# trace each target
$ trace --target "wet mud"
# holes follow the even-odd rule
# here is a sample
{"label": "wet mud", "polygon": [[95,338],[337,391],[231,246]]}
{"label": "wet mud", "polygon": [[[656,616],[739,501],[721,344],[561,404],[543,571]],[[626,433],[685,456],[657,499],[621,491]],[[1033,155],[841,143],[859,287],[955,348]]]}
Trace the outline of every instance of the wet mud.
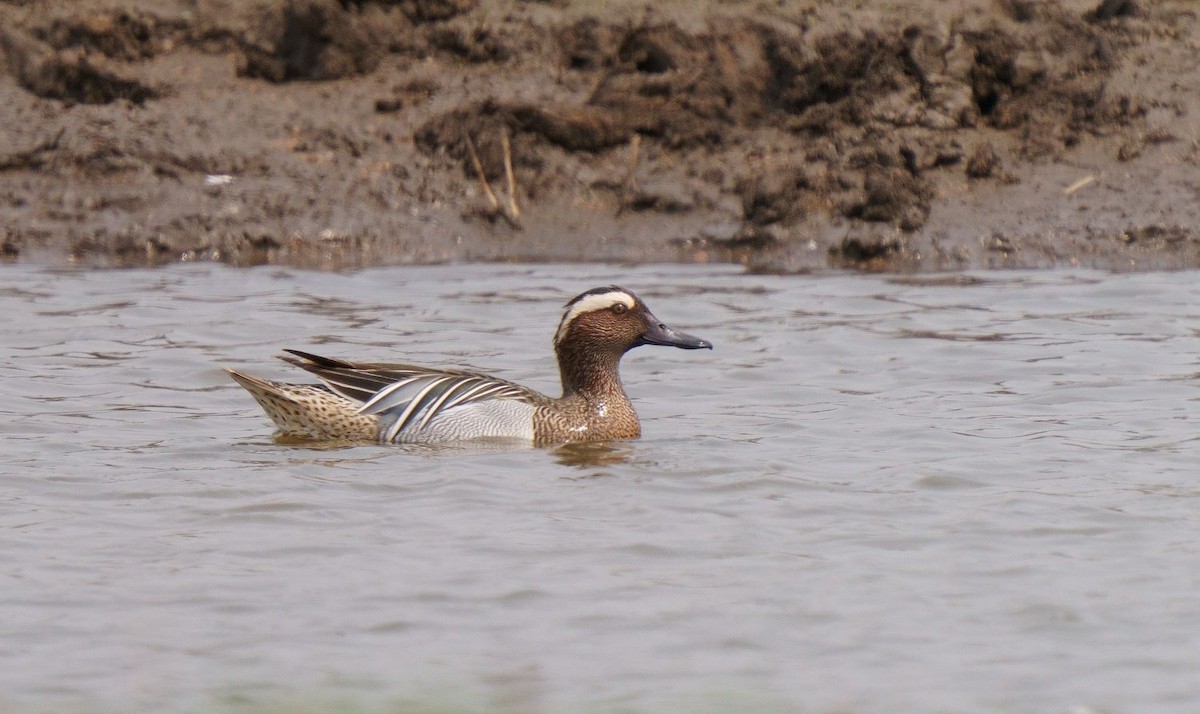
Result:
{"label": "wet mud", "polygon": [[837,269],[912,271],[991,267],[1085,266],[1126,270],[1200,267],[1200,22],[1195,2],[978,0],[952,4],[877,0],[855,3],[668,2],[655,4],[473,0],[108,0],[97,2],[0,2],[0,260],[143,266],[196,259],[330,268],[469,260],[740,262],[760,271],[797,272]]}

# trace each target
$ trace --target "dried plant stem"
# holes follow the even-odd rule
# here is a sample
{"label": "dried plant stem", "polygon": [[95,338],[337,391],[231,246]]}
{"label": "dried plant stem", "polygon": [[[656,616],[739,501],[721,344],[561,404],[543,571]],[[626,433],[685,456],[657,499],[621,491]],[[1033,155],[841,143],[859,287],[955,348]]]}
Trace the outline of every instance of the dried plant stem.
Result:
{"label": "dried plant stem", "polygon": [[502,205],[493,190],[488,180],[474,143],[469,134],[464,135],[471,163],[476,173],[489,205],[489,215],[502,217],[513,229],[520,229],[520,210],[516,200],[517,187],[512,164],[511,149],[507,128],[502,135],[503,158],[509,197],[507,206]]}
{"label": "dried plant stem", "polygon": [[627,166],[627,171],[624,185],[627,191],[637,190],[638,185],[636,173],[640,160],[640,153],[641,135],[635,132],[630,142],[630,154]]}
{"label": "dried plant stem", "polygon": [[480,181],[483,190],[493,212],[499,212],[500,209],[499,202],[491,188],[477,153],[474,143],[469,134],[466,134],[465,137],[470,159]]}
{"label": "dried plant stem", "polygon": [[630,205],[636,192],[639,188],[636,176],[637,169],[640,161],[640,153],[641,135],[635,132],[630,141],[630,150],[625,177],[621,185],[621,198],[617,213],[618,216]]}
{"label": "dried plant stem", "polygon": [[506,217],[514,227],[519,227],[520,213],[517,201],[517,189],[513,167],[508,129],[504,128],[501,135],[504,165],[509,196],[509,212]]}
{"label": "dried plant stem", "polygon": [[1070,186],[1064,189],[1064,195],[1069,196],[1096,180],[1096,175],[1090,175],[1077,181]]}

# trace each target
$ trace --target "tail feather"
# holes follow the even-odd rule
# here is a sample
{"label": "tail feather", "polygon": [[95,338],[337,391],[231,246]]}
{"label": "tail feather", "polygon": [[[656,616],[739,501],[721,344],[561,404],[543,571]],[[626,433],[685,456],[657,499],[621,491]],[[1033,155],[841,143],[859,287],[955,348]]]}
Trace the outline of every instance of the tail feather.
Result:
{"label": "tail feather", "polygon": [[283,435],[317,439],[354,439],[373,440],[378,438],[379,417],[359,414],[357,404],[319,385],[293,385],[269,381],[226,368],[226,372],[239,384],[248,391],[278,427]]}

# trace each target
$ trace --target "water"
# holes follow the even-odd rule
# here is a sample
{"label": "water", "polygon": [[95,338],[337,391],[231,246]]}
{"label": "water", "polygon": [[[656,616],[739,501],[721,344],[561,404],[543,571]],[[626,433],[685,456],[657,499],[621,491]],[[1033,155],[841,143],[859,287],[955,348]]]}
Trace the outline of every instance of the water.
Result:
{"label": "water", "polygon": [[[0,437],[4,456],[0,471],[0,709],[13,712],[469,711],[474,712],[1191,712],[1200,704],[1200,285],[1196,274],[996,273],[926,278],[746,276],[731,268],[564,266],[434,267],[328,274],[206,265],[150,271],[63,272],[19,265],[0,268]],[[551,391],[557,384],[548,344],[563,300],[582,289],[613,282],[633,288],[667,323],[715,342],[713,353],[642,347],[625,359],[624,378],[644,420],[641,442],[558,450],[440,450],[363,446],[332,450],[274,443],[267,418],[218,368],[229,364],[268,377],[302,376],[273,357],[284,345],[336,356],[478,367]]]}

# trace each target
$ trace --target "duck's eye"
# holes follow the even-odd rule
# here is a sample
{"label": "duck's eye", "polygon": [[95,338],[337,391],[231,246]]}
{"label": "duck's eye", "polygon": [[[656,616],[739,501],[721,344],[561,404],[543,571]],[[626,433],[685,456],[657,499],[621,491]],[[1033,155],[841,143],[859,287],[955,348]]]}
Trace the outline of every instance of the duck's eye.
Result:
{"label": "duck's eye", "polygon": [[614,314],[620,315],[626,313],[628,310],[628,306],[622,303],[618,303],[613,305],[611,309]]}

